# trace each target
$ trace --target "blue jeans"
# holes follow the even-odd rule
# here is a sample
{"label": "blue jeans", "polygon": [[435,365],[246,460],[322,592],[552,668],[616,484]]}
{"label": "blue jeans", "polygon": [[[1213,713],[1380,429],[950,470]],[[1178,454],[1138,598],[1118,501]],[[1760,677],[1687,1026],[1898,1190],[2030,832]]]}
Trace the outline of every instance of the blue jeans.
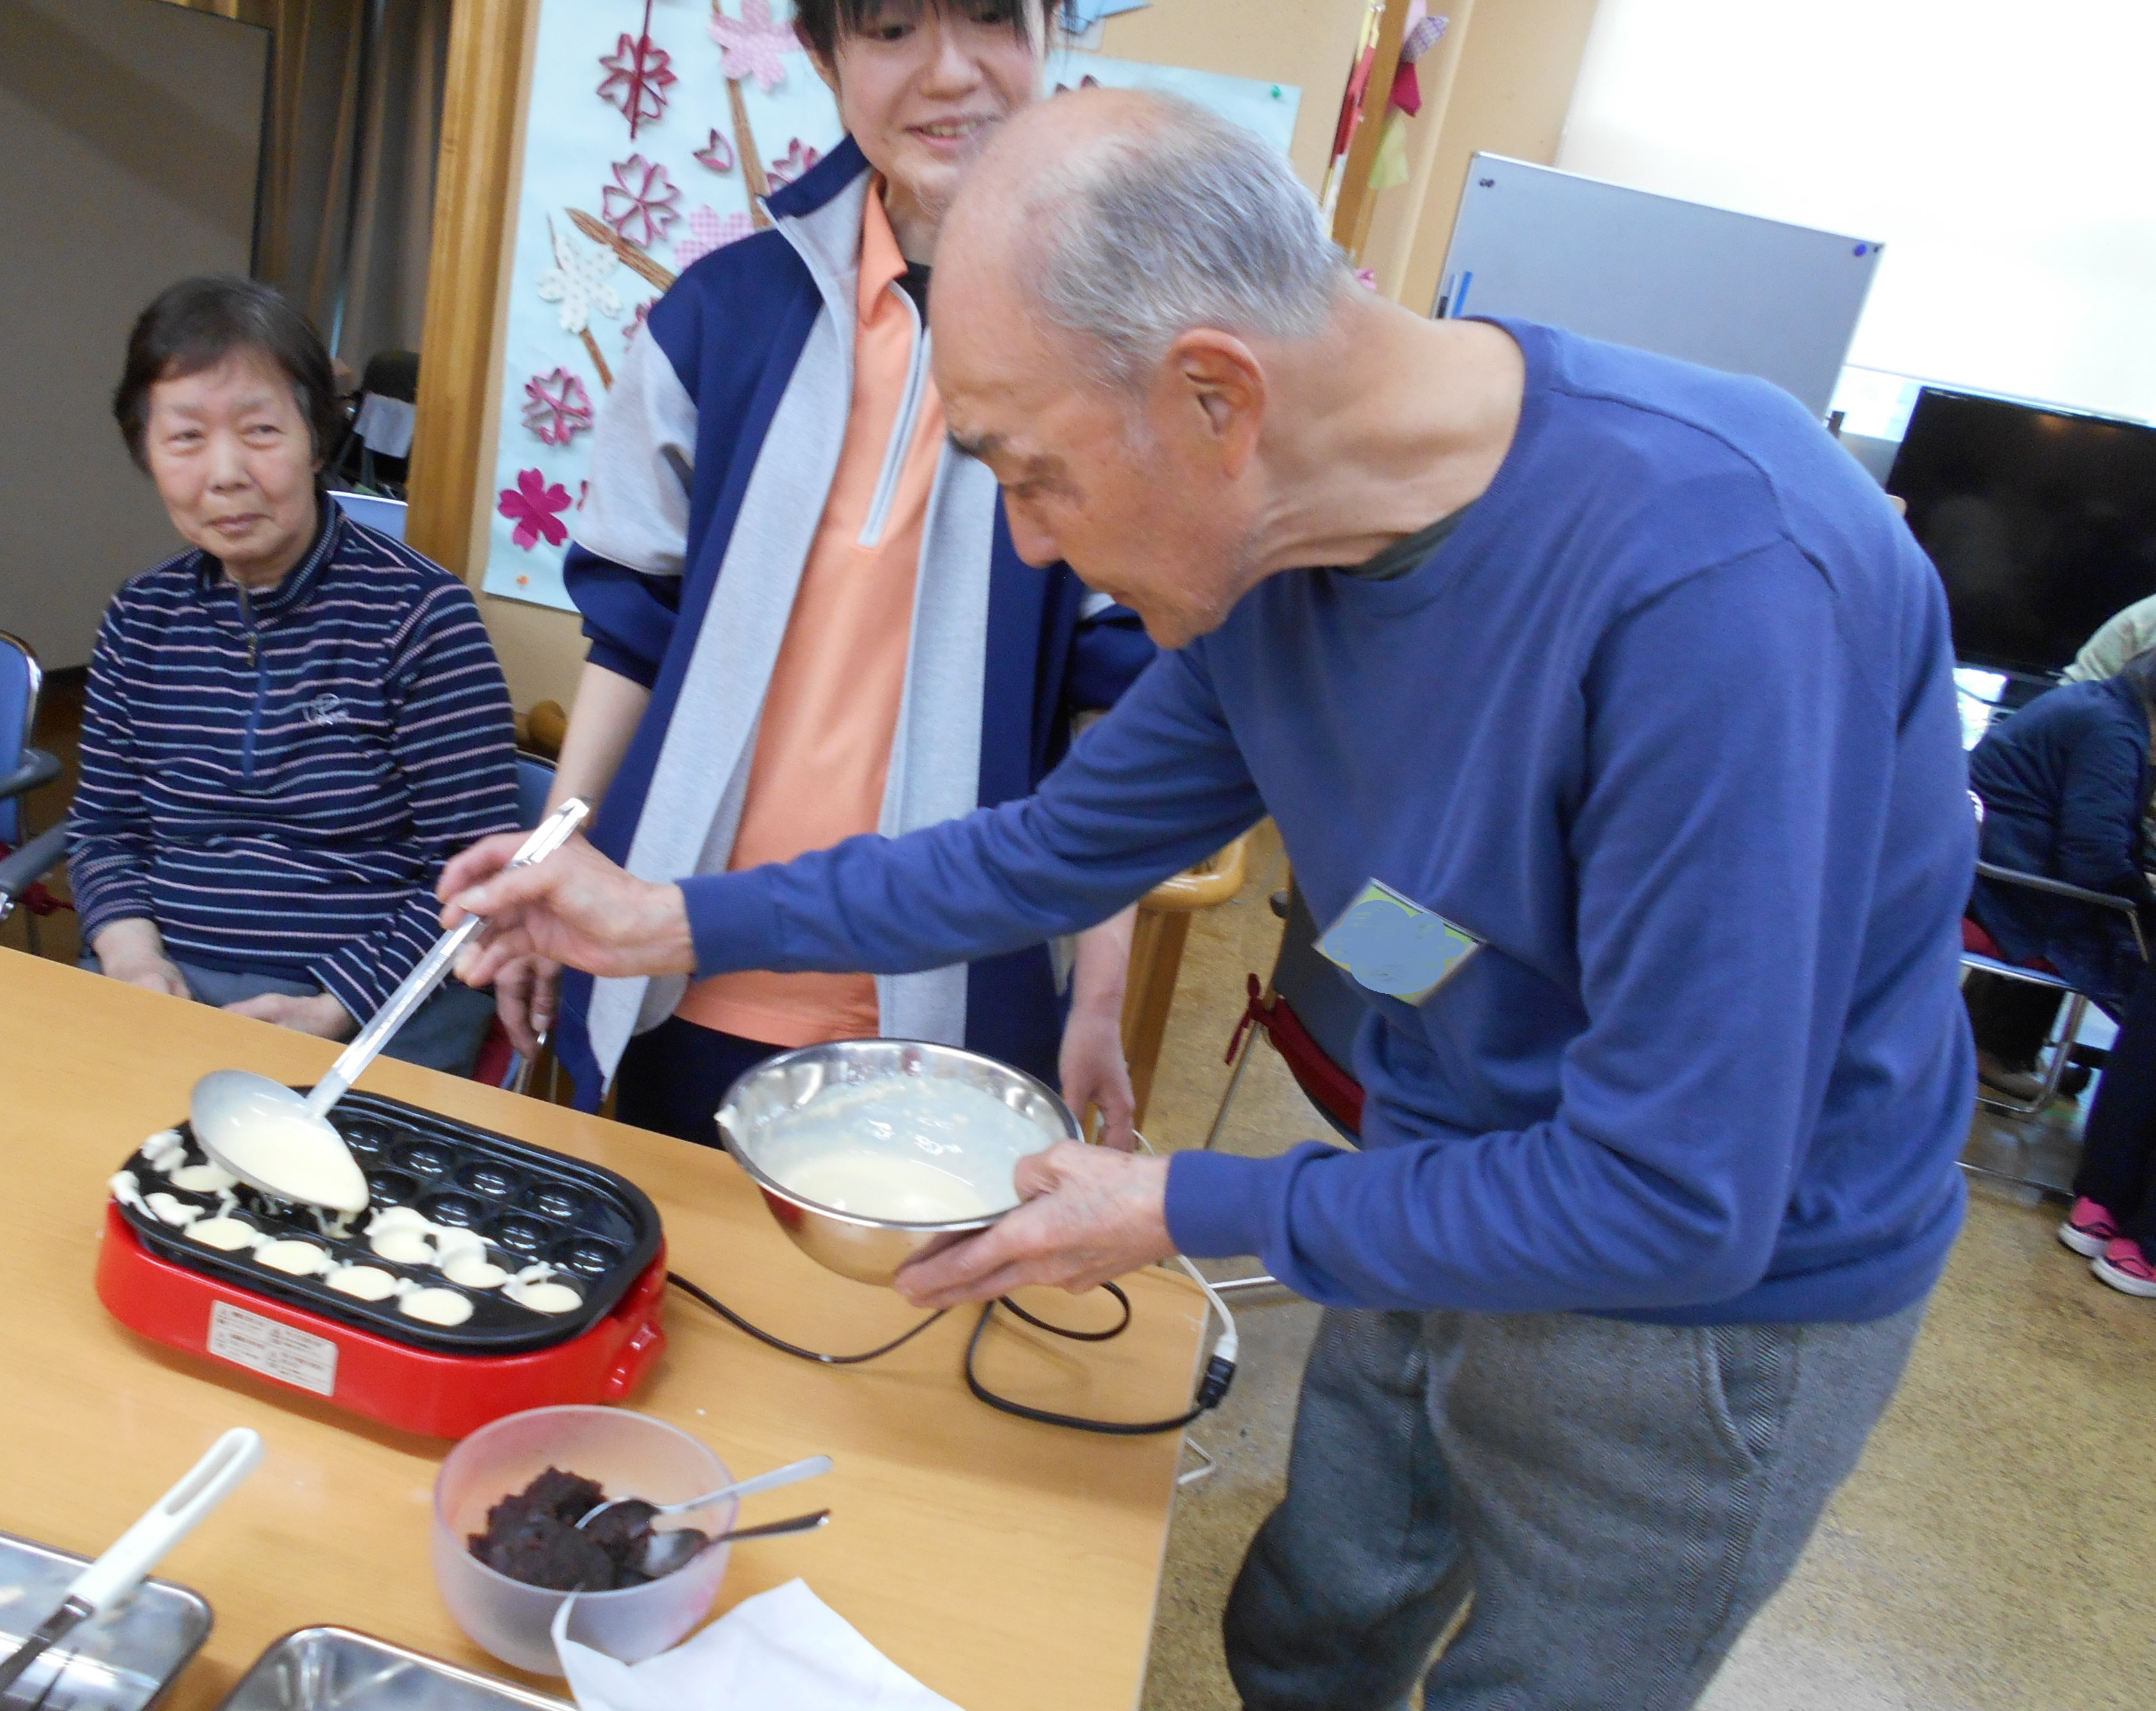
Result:
{"label": "blue jeans", "polygon": [[[1577,1315],[1327,1312],[1306,1370],[1284,1500],[1254,1539],[1223,1621],[1228,1663],[1247,1711],[1371,1711],[1406,1705],[1419,1678],[1428,1711],[1678,1711],[1694,1703],[1748,1621],[1784,1580],[1892,1396],[1921,1323],[1922,1303],[1876,1323],[1668,1327]],[[1472,1613],[1434,1667],[1430,1652],[1471,1590]]]}
{"label": "blue jeans", "polygon": [[[452,977],[404,1024],[384,1050],[383,1056],[469,1078],[495,1011],[492,993],[469,989]],[[194,1000],[218,1007],[271,993],[294,997],[315,997],[322,992],[319,985],[266,971],[233,972],[176,961]],[[102,973],[95,954],[85,954],[80,966]]]}

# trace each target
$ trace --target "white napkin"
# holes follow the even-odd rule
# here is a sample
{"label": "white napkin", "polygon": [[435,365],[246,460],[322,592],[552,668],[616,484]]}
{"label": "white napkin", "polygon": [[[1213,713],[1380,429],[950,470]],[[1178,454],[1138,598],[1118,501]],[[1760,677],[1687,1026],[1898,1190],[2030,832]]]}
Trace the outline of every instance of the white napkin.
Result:
{"label": "white napkin", "polygon": [[562,1621],[554,1626],[558,1657],[580,1711],[960,1711],[956,1706],[902,1672],[798,1578],[747,1600],[673,1650],[630,1666],[564,1636]]}

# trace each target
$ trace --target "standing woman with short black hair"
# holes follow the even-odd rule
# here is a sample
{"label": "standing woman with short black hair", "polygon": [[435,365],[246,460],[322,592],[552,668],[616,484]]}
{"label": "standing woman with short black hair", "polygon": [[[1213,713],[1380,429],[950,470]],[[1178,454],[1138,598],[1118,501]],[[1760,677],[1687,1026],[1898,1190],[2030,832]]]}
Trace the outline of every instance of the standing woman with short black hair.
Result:
{"label": "standing woman with short black hair", "polygon": [[[1066,565],[1029,566],[1014,550],[993,474],[949,443],[929,362],[927,304],[941,221],[966,169],[998,125],[1040,96],[1053,0],[799,0],[794,28],[837,100],[848,136],[828,158],[767,201],[776,229],[721,248],[687,269],[630,346],[602,414],[563,575],[591,641],[555,789],[600,801],[592,841],[639,872],[670,878],[778,861],[852,835],[901,833],[1029,794],[1065,749],[1074,716],[1110,706],[1154,655],[1134,615],[1081,585]],[[875,1034],[962,1044],[1057,1081],[1075,1107],[1099,1106],[1111,1139],[1129,1145],[1132,1097],[1119,1036],[1129,914],[1082,934],[1068,957],[1046,945],[925,974],[743,974],[694,983],[568,978],[554,1040],[588,1107],[613,1084],[620,1120],[715,1145],[713,1114],[735,1077],[778,1050]],[[554,1021],[559,969],[534,959],[502,972],[501,1015],[520,1046]]]}
{"label": "standing woman with short black hair", "polygon": [[[124,585],[106,612],[90,665],[69,851],[88,964],[116,979],[335,1040],[348,1038],[409,972],[439,931],[432,889],[444,861],[477,835],[517,826],[513,724],[505,682],[471,594],[461,582],[404,545],[347,518],[322,491],[319,473],[340,422],[329,356],[307,321],[273,289],[234,275],[187,279],[160,293],[134,326],[113,410],[132,457],[152,480],[186,550]],[[389,1055],[468,1074],[491,1017],[487,996],[451,984],[403,1027]]]}

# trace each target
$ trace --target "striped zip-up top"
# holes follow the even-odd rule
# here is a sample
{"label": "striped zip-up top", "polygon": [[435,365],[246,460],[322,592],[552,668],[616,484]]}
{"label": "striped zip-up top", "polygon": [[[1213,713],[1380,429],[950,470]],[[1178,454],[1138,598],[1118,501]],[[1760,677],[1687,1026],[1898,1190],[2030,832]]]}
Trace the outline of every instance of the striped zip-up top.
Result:
{"label": "striped zip-up top", "polygon": [[480,837],[517,826],[513,722],[505,681],[470,592],[455,578],[396,541],[354,522],[326,501],[327,523],[302,562],[272,591],[252,595],[228,580],[214,557],[192,550],[126,583],[105,614],[90,665],[81,738],[81,780],[70,818],[70,871],[85,943],[112,921],[151,919],[175,960],[313,980],[362,1020],[398,985],[440,931],[432,889],[445,859]]}

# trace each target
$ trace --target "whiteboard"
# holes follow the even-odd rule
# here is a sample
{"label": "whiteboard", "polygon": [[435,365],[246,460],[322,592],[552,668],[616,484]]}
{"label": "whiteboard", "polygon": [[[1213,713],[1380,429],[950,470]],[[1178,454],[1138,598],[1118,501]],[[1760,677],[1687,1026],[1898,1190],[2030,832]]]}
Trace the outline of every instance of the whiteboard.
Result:
{"label": "whiteboard", "polygon": [[1609,183],[1488,153],[1471,157],[1433,313],[1442,318],[1476,314],[1512,316],[1774,382],[1824,419],[1881,257],[1878,241],[1804,228]]}

